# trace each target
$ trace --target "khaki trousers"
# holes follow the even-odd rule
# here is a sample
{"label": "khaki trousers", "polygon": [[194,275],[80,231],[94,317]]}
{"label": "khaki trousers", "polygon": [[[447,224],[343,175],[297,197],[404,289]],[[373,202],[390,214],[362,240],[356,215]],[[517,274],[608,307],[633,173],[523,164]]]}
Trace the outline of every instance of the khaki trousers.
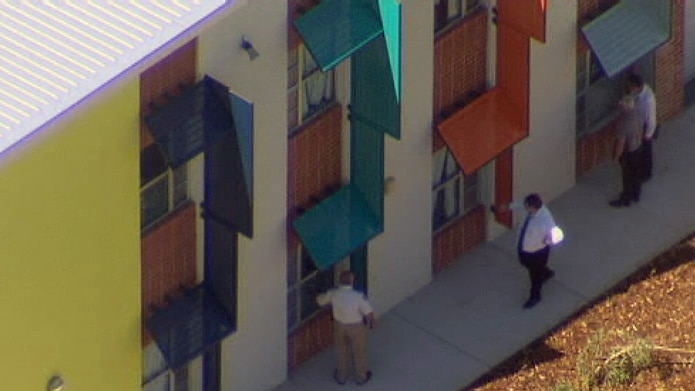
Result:
{"label": "khaki trousers", "polygon": [[334,324],[334,334],[338,363],[337,376],[340,381],[346,381],[350,373],[351,365],[354,365],[354,369],[356,377],[356,381],[360,382],[366,379],[368,369],[367,360],[367,327],[363,323],[347,324],[343,324],[336,321]]}

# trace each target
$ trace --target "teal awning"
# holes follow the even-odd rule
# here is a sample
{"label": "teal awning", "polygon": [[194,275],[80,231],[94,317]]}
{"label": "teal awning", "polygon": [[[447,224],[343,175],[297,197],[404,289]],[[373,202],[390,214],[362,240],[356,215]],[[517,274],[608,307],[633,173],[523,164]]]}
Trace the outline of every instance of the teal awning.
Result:
{"label": "teal awning", "polygon": [[582,27],[582,32],[585,37],[607,76],[612,77],[634,63],[643,56],[657,48],[670,39],[671,21],[671,14],[670,1],[664,0],[623,0],[589,23]]}
{"label": "teal awning", "polygon": [[396,100],[400,101],[401,64],[401,7],[400,0],[379,0],[379,9],[382,22],[387,49],[394,85]]}
{"label": "teal awning", "polygon": [[293,226],[311,256],[319,268],[324,269],[329,267],[347,256],[353,251],[365,244],[383,231],[382,225],[376,215],[369,207],[366,199],[356,187],[348,185],[305,213],[293,222]]}
{"label": "teal awning", "polygon": [[401,135],[400,111],[400,105],[392,80],[389,76],[390,72],[389,57],[387,53],[387,42],[384,37],[379,37],[358,53],[353,56],[351,62],[351,93],[350,116],[351,122],[359,121],[396,139],[400,139]]}
{"label": "teal awning", "polygon": [[324,0],[303,16],[295,21],[294,24],[308,49],[321,69],[325,71],[335,67],[365,45],[383,33],[383,29],[378,12],[372,0]]}

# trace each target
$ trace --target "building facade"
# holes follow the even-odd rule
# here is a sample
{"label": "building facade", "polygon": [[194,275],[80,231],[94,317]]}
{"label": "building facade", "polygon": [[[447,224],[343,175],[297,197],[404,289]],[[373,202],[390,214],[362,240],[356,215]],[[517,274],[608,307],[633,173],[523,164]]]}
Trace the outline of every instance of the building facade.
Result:
{"label": "building facade", "polygon": [[[618,100],[627,72],[639,72],[655,89],[661,122],[675,116],[684,108],[686,81],[693,79],[693,1],[595,0],[566,1],[510,0],[239,0],[220,3],[85,97],[31,131],[35,133],[5,151],[0,170],[0,192],[9,206],[1,242],[12,257],[0,282],[0,302],[7,311],[0,345],[21,363],[10,375],[9,389],[42,389],[53,375],[60,375],[72,390],[268,390],[284,381],[287,373],[333,343],[330,312],[315,305],[315,295],[336,285],[338,271],[352,269],[379,315],[416,292],[472,248],[503,233],[514,223],[512,214],[490,215],[487,208],[538,191],[549,201],[571,188],[579,177],[609,160]],[[602,49],[602,31],[630,35],[623,22],[636,19],[652,23],[651,46],[640,45],[619,63],[618,54]],[[29,53],[25,64],[11,58],[26,49],[1,39],[12,32],[0,23],[0,51],[9,64],[0,71],[0,82],[9,88],[26,84],[19,70],[37,60]],[[134,32],[194,9],[197,2],[173,2],[156,22],[130,10],[129,18],[141,19],[142,25],[128,24]],[[0,93],[0,126],[32,107]],[[83,27],[107,29],[129,20],[119,8]],[[0,9],[20,26],[33,20],[26,9]],[[361,38],[342,39],[339,32],[348,28]],[[49,76],[40,92],[61,84]],[[72,11],[63,9],[53,14],[56,22]],[[88,16],[104,10],[84,9]]]}

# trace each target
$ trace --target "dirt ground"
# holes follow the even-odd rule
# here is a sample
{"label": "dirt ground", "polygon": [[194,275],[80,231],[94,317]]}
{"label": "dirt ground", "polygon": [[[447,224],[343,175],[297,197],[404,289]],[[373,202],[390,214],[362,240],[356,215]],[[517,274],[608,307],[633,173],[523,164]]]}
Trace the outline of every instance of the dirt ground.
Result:
{"label": "dirt ground", "polygon": [[[579,356],[591,344],[590,339],[601,333],[616,333],[629,334],[631,339],[648,341],[652,355],[651,363],[643,369],[635,370],[631,381],[624,385],[607,384],[603,381],[590,390],[641,391],[695,391],[695,270],[695,233],[657,257],[645,266],[556,328],[485,375],[463,391],[562,391],[589,390],[580,383],[588,378],[580,371]],[[616,362],[610,358],[612,350],[624,345],[610,346],[606,341],[602,363]],[[562,382],[573,387],[559,387]]]}

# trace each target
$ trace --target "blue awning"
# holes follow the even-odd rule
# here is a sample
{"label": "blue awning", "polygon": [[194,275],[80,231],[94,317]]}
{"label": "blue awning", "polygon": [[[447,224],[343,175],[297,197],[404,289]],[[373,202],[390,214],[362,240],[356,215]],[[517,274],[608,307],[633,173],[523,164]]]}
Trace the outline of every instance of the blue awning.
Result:
{"label": "blue awning", "polygon": [[671,27],[671,2],[660,0],[623,0],[589,23],[582,27],[582,32],[585,37],[607,76],[612,77],[628,67],[644,56],[669,40]]}
{"label": "blue awning", "polygon": [[158,310],[147,320],[147,326],[168,363],[169,368],[176,368],[180,367],[226,337],[234,331],[234,324],[230,315],[205,285],[200,285],[182,296],[172,300],[166,308]]}
{"label": "blue awning", "polygon": [[352,185],[348,185],[320,203],[293,222],[293,226],[318,267],[324,269],[338,262],[382,232],[383,228],[378,218],[368,205],[367,201],[360,191]]}
{"label": "blue awning", "polygon": [[324,0],[294,22],[294,23],[307,48],[323,71],[329,70],[339,64],[365,45],[383,33],[382,26],[379,13],[372,0]]}
{"label": "blue awning", "polygon": [[184,163],[203,151],[210,144],[235,128],[230,105],[229,91],[228,87],[206,75],[203,80],[179,96],[173,98],[144,119],[157,143],[166,154],[172,167],[177,167]]}

